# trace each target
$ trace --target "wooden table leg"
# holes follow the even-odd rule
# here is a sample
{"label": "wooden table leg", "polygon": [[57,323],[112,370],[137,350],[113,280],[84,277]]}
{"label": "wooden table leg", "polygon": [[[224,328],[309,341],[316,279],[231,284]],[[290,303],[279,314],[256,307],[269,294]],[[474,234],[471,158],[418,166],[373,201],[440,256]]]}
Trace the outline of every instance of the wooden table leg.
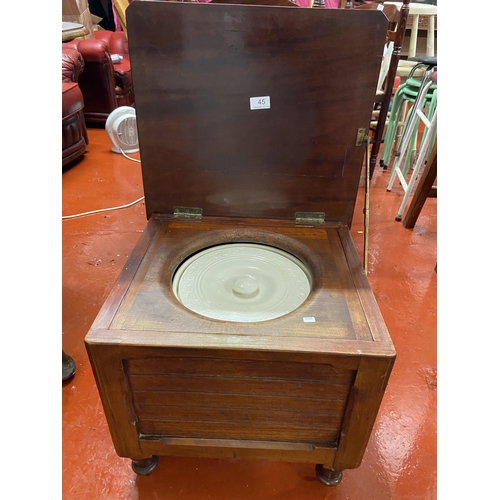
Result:
{"label": "wooden table leg", "polygon": [[433,148],[427,162],[423,172],[419,180],[410,204],[403,218],[402,223],[405,228],[413,228],[415,225],[422,208],[428,196],[437,177],[437,137],[436,137]]}

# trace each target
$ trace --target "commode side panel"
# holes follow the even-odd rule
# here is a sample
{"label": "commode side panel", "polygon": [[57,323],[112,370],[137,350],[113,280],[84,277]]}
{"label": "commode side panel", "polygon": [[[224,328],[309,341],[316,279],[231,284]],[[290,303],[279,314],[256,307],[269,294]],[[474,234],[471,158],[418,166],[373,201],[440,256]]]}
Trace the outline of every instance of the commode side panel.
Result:
{"label": "commode side panel", "polygon": [[328,364],[309,364],[293,362],[186,357],[156,357],[124,361],[124,368],[128,376],[138,429],[141,435],[186,438],[231,439],[301,442],[335,445],[338,440],[346,404],[355,376],[355,370],[338,369]]}

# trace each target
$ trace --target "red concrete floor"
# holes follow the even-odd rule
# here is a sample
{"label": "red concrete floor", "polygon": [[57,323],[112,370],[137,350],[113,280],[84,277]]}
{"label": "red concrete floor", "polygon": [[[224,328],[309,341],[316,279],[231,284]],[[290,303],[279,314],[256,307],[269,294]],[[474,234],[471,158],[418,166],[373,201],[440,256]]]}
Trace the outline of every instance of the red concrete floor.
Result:
{"label": "red concrete floor", "polygon": [[[371,184],[369,267],[369,279],[397,351],[397,358],[377,420],[362,463],[358,469],[345,471],[343,481],[336,487],[323,486],[316,478],[313,465],[254,461],[160,457],[159,465],[150,476],[136,476],[130,466],[130,460],[121,458],[115,454],[83,342],[87,332],[146,224],[145,209],[142,201],[127,208],[63,220],[62,315],[62,347],[76,361],[76,376],[62,384],[62,493],[65,500],[153,500],[187,499],[244,500],[272,499],[393,500],[433,500],[437,498],[437,466],[436,285],[437,199],[428,199],[414,229],[406,229],[394,219],[402,196],[402,189],[396,185],[391,193],[385,191],[390,171],[377,168]],[[63,216],[132,203],[143,195],[140,164],[112,152],[104,129],[90,129],[88,150],[82,159],[62,172],[62,202]],[[361,186],[352,229],[353,238],[361,257],[363,242],[363,190]]]}

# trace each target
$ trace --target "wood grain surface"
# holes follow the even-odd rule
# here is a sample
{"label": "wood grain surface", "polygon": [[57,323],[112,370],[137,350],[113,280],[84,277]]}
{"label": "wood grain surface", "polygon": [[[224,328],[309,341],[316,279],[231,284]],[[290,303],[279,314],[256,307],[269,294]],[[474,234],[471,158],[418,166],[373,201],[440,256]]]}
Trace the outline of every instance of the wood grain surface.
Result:
{"label": "wood grain surface", "polygon": [[[205,215],[282,218],[293,219],[297,211],[325,212],[327,220],[342,221],[350,225],[363,161],[364,145],[356,145],[357,129],[369,127],[388,22],[383,12],[330,9],[306,9],[285,7],[157,2],[134,2],[127,10],[130,54],[133,74],[147,213],[172,213],[174,206],[201,207]],[[251,97],[265,97],[271,102],[268,109],[250,109]]]}

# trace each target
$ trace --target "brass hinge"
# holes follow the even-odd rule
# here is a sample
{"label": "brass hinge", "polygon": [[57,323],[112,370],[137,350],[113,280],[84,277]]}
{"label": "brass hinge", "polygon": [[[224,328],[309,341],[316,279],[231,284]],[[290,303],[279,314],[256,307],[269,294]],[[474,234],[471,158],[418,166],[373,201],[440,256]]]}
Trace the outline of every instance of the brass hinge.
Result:
{"label": "brass hinge", "polygon": [[187,207],[174,207],[173,210],[173,218],[196,219],[202,219],[203,208]]}
{"label": "brass hinge", "polygon": [[366,130],[365,128],[358,128],[357,132],[356,141],[356,146],[361,146],[365,142]]}
{"label": "brass hinge", "polygon": [[325,212],[296,212],[295,217],[295,222],[298,224],[324,224],[325,220]]}

